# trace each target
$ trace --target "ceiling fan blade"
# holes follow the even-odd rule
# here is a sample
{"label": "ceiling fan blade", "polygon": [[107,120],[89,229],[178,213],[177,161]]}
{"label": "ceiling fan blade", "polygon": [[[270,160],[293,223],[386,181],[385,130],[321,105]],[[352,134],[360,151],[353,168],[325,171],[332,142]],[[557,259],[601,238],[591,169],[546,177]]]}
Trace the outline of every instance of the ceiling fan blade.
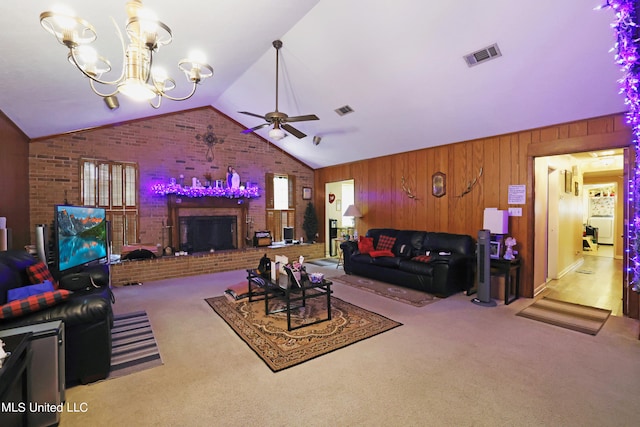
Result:
{"label": "ceiling fan blade", "polygon": [[254,113],[243,111],[239,111],[239,113],[248,115],[264,119],[265,118],[264,115],[259,115]]}
{"label": "ceiling fan blade", "polygon": [[269,125],[269,123],[266,123],[259,125],[252,128],[246,129],[241,132],[244,134],[246,134],[254,132],[254,131],[262,128]]}
{"label": "ceiling fan blade", "polygon": [[281,128],[295,136],[300,139],[306,137],[307,135],[293,127],[285,123],[283,123],[282,125],[281,123]]}
{"label": "ceiling fan blade", "polygon": [[297,122],[304,121],[319,120],[319,118],[314,114],[310,114],[312,115],[306,115],[298,116],[288,117],[284,119],[284,122]]}

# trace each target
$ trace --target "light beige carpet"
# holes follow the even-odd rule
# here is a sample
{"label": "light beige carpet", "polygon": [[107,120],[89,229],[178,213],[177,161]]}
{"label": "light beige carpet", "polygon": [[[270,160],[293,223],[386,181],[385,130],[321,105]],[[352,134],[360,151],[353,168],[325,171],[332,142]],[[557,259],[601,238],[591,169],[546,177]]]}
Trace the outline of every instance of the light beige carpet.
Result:
{"label": "light beige carpet", "polygon": [[[230,301],[226,296],[205,299],[212,308],[261,359],[275,372],[291,367],[402,325],[385,317],[331,296],[332,312],[332,319],[292,331],[287,331],[287,321],[285,312],[265,315],[264,301],[242,301],[238,302]],[[306,321],[310,322],[326,317],[326,302],[324,297],[307,300],[306,307],[301,307],[292,314],[292,325],[296,326]]]}
{"label": "light beige carpet", "polygon": [[423,307],[440,299],[431,294],[412,289],[399,286],[355,275],[343,275],[331,279],[332,281],[344,284],[363,290],[374,293],[381,296],[408,304],[418,307]]}
{"label": "light beige carpet", "polygon": [[571,303],[545,297],[538,300],[518,313],[517,315],[573,330],[593,335],[597,334],[611,314],[611,310],[608,310]]}

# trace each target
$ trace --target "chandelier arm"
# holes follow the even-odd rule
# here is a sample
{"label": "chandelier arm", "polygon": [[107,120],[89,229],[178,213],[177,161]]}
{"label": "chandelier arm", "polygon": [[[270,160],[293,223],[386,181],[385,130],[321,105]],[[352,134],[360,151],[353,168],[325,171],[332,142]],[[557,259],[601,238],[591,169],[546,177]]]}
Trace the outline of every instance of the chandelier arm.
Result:
{"label": "chandelier arm", "polygon": [[126,63],[126,46],[124,38],[121,30],[117,24],[117,23],[113,17],[110,17],[111,20],[116,30],[116,33],[121,43],[121,47],[123,56],[122,68],[121,73],[116,82],[118,82],[122,81],[125,75]]}
{"label": "chandelier arm", "polygon": [[183,101],[188,99],[192,97],[196,91],[197,86],[197,82],[193,82],[192,88],[190,93],[186,96],[182,97],[173,97],[169,95],[168,95],[164,92],[161,93],[161,96],[168,99],[175,101]]}
{"label": "chandelier arm", "polygon": [[[75,53],[75,48],[70,47],[71,58],[73,63],[81,73],[92,81],[105,85],[116,85],[123,80],[125,75],[126,61],[123,61],[122,65],[121,74],[116,80],[110,81],[100,79],[86,72],[79,64],[76,58]],[[126,46],[124,38],[122,32],[113,17],[110,17],[111,20],[116,30],[116,33],[121,43],[122,52],[124,57],[126,57]],[[117,91],[109,95],[104,95],[95,89],[94,85],[92,84],[92,88],[95,93],[100,96],[109,96],[114,95]]]}
{"label": "chandelier arm", "polygon": [[[86,77],[95,82],[106,85],[116,85],[122,78],[122,74],[119,79],[114,81],[108,81],[100,79],[86,72],[81,66],[77,60],[75,54],[75,49],[70,48],[70,57],[73,63],[80,72]],[[124,74],[124,68],[123,71]]]}
{"label": "chandelier arm", "polygon": [[105,98],[108,97],[112,96],[117,95],[119,91],[118,87],[116,87],[114,91],[111,93],[105,94],[101,92],[95,87],[95,83],[102,83],[93,79],[90,79],[90,86],[93,92],[97,95]]}
{"label": "chandelier arm", "polygon": [[157,104],[154,104],[153,100],[149,100],[149,104],[151,107],[155,109],[159,109],[161,105],[162,99],[162,97],[159,93],[156,99],[157,99]]}
{"label": "chandelier arm", "polygon": [[153,56],[154,51],[152,49],[148,49],[149,55],[149,63],[148,67],[146,71],[147,74],[145,78],[145,83],[150,84],[151,84],[155,87],[157,86],[156,85],[155,81],[152,76],[153,58],[154,54]]}

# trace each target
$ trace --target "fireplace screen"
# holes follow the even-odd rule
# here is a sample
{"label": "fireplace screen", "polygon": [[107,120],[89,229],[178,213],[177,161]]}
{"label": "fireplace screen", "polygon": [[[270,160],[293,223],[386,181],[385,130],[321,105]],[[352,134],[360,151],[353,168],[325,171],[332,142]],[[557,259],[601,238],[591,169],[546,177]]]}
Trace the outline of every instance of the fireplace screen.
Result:
{"label": "fireplace screen", "polygon": [[188,253],[207,252],[214,250],[237,249],[237,220],[236,216],[189,216],[189,217],[179,217],[180,237],[180,250],[190,252]]}

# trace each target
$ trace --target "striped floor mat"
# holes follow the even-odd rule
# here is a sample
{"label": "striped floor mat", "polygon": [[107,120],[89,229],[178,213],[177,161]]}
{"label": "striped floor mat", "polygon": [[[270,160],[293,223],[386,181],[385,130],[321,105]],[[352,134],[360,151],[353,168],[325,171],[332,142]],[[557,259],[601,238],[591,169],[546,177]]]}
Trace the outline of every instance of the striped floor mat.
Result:
{"label": "striped floor mat", "polygon": [[119,377],[161,365],[163,364],[149,320],[145,311],[126,314],[114,315],[114,326],[112,330],[112,351],[110,379]]}

